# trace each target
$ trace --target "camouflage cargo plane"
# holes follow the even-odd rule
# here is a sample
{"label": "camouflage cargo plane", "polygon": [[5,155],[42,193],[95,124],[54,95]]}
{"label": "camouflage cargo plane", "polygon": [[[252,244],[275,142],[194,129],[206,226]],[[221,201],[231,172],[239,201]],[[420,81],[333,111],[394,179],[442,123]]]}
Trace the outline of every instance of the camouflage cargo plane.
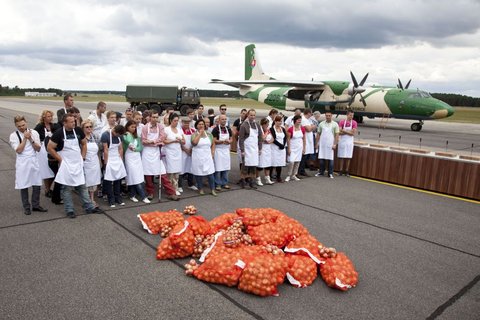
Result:
{"label": "camouflage cargo plane", "polygon": [[315,111],[324,112],[328,110],[335,114],[345,114],[348,109],[355,111],[355,119],[361,123],[364,117],[372,118],[379,117],[387,119],[392,118],[418,120],[410,126],[412,131],[420,131],[425,120],[431,120],[449,117],[454,113],[454,109],[449,105],[431,96],[428,92],[417,89],[409,89],[410,80],[404,87],[399,78],[397,87],[379,86],[364,86],[369,73],[367,73],[359,83],[352,72],[350,72],[352,82],[344,81],[285,81],[277,80],[265,74],[262,69],[254,43],[245,47],[245,81],[231,81],[216,79],[212,79],[211,83],[218,83],[228,85],[239,89],[239,93],[245,97],[262,102],[280,110],[293,110],[297,108],[310,108]]}

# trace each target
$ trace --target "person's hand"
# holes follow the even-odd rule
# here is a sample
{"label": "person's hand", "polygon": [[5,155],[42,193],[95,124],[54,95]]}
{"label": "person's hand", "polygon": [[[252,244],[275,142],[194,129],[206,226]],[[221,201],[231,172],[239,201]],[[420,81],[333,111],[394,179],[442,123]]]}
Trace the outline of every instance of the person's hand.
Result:
{"label": "person's hand", "polygon": [[337,149],[336,148],[336,144],[333,144],[332,147],[333,150]]}
{"label": "person's hand", "polygon": [[24,138],[28,140],[32,139],[31,138],[31,132],[28,130],[24,132]]}

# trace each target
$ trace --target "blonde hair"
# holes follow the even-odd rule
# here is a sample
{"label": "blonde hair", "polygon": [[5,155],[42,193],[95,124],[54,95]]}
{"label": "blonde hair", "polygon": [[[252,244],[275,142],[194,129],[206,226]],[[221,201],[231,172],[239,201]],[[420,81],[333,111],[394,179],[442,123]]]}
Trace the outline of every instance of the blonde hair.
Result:
{"label": "blonde hair", "polygon": [[81,124],[81,128],[84,129],[85,125],[90,124],[92,125],[92,129],[94,124],[90,119],[85,119],[87,120],[83,120]]}
{"label": "blonde hair", "polygon": [[14,122],[15,124],[21,121],[26,121],[25,117],[22,115],[16,115],[14,118]]}
{"label": "blonde hair", "polygon": [[39,122],[40,124],[44,124],[44,119],[48,113],[52,115],[52,117],[54,116],[53,112],[49,110],[45,109],[46,110],[43,110],[39,118]]}

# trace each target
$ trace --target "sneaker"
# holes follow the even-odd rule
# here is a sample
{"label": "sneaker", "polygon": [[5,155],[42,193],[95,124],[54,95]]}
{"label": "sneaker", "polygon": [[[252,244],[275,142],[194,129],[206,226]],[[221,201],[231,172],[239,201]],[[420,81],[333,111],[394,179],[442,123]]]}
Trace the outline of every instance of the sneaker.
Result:
{"label": "sneaker", "polygon": [[138,200],[135,196],[130,198],[131,201],[136,203],[137,201],[138,203]]}
{"label": "sneaker", "polygon": [[314,175],[317,177],[323,176],[323,173],[318,172]]}
{"label": "sneaker", "polygon": [[200,188],[199,193],[200,195],[204,195],[205,194],[202,188],[201,190]]}
{"label": "sneaker", "polygon": [[341,170],[339,173],[338,171],[338,176],[342,176],[343,174],[343,172]]}
{"label": "sneaker", "polygon": [[224,189],[228,189],[232,188],[228,185],[223,186]]}
{"label": "sneaker", "polygon": [[153,194],[150,194],[147,196],[148,200],[152,200],[153,198]]}
{"label": "sneaker", "polygon": [[348,172],[345,172],[345,176],[347,177],[351,177],[350,176]]}
{"label": "sneaker", "polygon": [[285,182],[289,182],[291,178],[289,177],[291,176],[288,176],[285,178]]}
{"label": "sneaker", "polygon": [[86,210],[86,213],[89,214],[101,214],[105,212],[102,209],[98,208],[94,208],[92,209]]}
{"label": "sneaker", "polygon": [[296,175],[292,176],[292,179],[296,181],[300,181],[302,179],[300,179],[296,176],[294,176]]}
{"label": "sneaker", "polygon": [[150,204],[151,202],[148,198],[144,198],[142,201],[147,204]]}
{"label": "sneaker", "polygon": [[76,218],[76,214],[73,212],[68,212],[67,215],[67,217],[72,218],[70,219]]}
{"label": "sneaker", "polygon": [[217,196],[217,194],[215,190],[212,190],[211,193],[213,196]]}
{"label": "sneaker", "polygon": [[181,195],[180,191],[177,190],[176,193],[177,196],[180,196]]}
{"label": "sneaker", "polygon": [[188,188],[194,191],[198,191],[198,188],[194,185],[193,185],[189,187]]}
{"label": "sneaker", "polygon": [[329,174],[329,178],[334,179],[334,178],[333,174]]}
{"label": "sneaker", "polygon": [[182,193],[184,192],[183,188],[179,187],[178,190],[181,194]]}
{"label": "sneaker", "polygon": [[215,190],[217,191],[221,191],[221,186],[216,186]]}
{"label": "sneaker", "polygon": [[111,208],[115,208],[117,206],[115,204],[111,204],[110,206]]}
{"label": "sneaker", "polygon": [[125,204],[126,203],[122,202],[118,204],[121,206],[125,206]]}

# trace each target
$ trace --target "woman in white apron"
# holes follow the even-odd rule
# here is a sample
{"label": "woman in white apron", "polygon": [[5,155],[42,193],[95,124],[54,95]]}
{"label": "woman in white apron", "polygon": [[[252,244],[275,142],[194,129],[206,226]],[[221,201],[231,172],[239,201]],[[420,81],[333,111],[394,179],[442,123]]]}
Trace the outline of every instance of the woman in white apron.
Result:
{"label": "woman in white apron", "polygon": [[180,195],[179,186],[179,175],[182,171],[183,167],[182,162],[182,151],[181,147],[185,142],[185,138],[183,134],[183,131],[178,129],[179,116],[175,113],[171,113],[169,117],[169,121],[170,125],[165,128],[165,136],[164,145],[161,151],[165,153],[165,162],[166,170],[168,177],[174,188],[176,192],[176,195]]}
{"label": "woman in white apron", "polygon": [[[27,129],[27,124],[25,119],[22,115],[15,117],[15,123],[17,130],[10,135],[9,140],[11,147],[16,151],[15,176],[15,189],[20,190],[23,208],[26,215],[30,215],[32,210],[44,212],[47,210],[40,207],[40,191],[42,183],[40,175],[40,170],[36,154],[40,149],[40,141],[38,133],[34,130]],[[28,187],[32,187],[32,196],[31,200],[33,208],[30,207],[28,192]]]}
{"label": "woman in white apron", "polygon": [[333,170],[334,150],[336,147],[336,134],[338,137],[338,124],[331,120],[332,114],[327,111],[325,115],[327,120],[323,121],[319,126],[318,130],[319,134],[317,138],[318,150],[318,159],[320,159],[320,169],[316,176],[320,176],[324,174],[325,168],[325,161],[328,160],[329,162],[328,169],[329,177],[333,179]]}
{"label": "woman in white apron", "polygon": [[219,121],[220,123],[213,131],[215,146],[214,165],[215,163],[215,180],[216,190],[221,190],[221,188],[230,189],[230,187],[228,184],[228,174],[231,168],[230,151],[230,144],[232,140],[232,133],[230,129],[226,126],[227,118],[225,115],[219,115]]}
{"label": "woman in white apron", "polygon": [[84,166],[85,182],[87,189],[89,193],[90,199],[95,207],[99,207],[95,201],[94,194],[98,186],[101,182],[101,172],[100,159],[98,154],[99,148],[98,143],[93,133],[93,122],[89,119],[82,122],[82,128],[87,140],[87,149],[86,156],[84,162]]}
{"label": "woman in white apron", "polygon": [[215,168],[214,166],[213,155],[215,151],[215,146],[213,143],[213,136],[206,130],[204,120],[197,120],[196,127],[197,132],[192,135],[192,173],[195,177],[199,191],[199,194],[204,195],[203,186],[203,178],[207,177],[212,196],[216,196],[214,176]]}
{"label": "woman in white apron", "polygon": [[198,188],[195,186],[194,177],[191,172],[192,160],[192,150],[191,137],[195,131],[195,129],[191,127],[191,121],[189,117],[182,118],[182,131],[184,135],[185,139],[185,144],[181,145],[182,153],[182,169],[181,174],[179,178],[179,191],[183,193],[183,181],[187,180],[188,189],[189,188],[195,191],[198,191]]}
{"label": "woman in white apron", "polygon": [[272,163],[271,161],[272,171],[274,167],[276,171],[276,181],[282,183],[281,174],[282,169],[286,164],[286,130],[282,126],[283,117],[279,115],[277,115],[274,120],[274,124],[270,131],[272,135],[273,139],[273,143],[271,147],[271,155]]}
{"label": "woman in white apron", "polygon": [[123,147],[120,138],[125,132],[125,127],[118,125],[112,129],[102,134],[102,141],[104,153],[104,160],[106,164],[104,179],[104,188],[107,193],[107,196],[110,207],[114,208],[116,203],[122,206],[126,204],[122,201],[121,191],[121,179],[126,177],[126,170],[123,161]]}
{"label": "woman in white apron", "polygon": [[34,129],[38,133],[40,138],[41,148],[37,155],[38,163],[39,163],[41,179],[43,179],[45,190],[45,196],[50,198],[52,195],[51,187],[53,183],[54,173],[51,169],[48,164],[48,154],[46,150],[45,140],[48,143],[49,138],[51,137],[53,133],[59,126],[53,123],[53,112],[48,110],[43,110],[38,123]]}
{"label": "woman in white apron", "polygon": [[150,203],[150,200],[146,196],[144,186],[144,173],[142,164],[141,153],[143,146],[141,142],[141,138],[137,135],[137,123],[133,120],[128,120],[125,126],[126,132],[123,138],[123,145],[126,174],[126,183],[128,187],[129,197],[131,201],[138,202],[136,195],[138,194],[141,200],[145,203]]}
{"label": "woman in white apron", "polygon": [[288,149],[287,153],[288,155],[289,167],[287,176],[285,179],[285,183],[291,180],[300,180],[297,176],[298,170],[302,157],[305,152],[305,148],[306,140],[305,129],[301,125],[302,120],[300,115],[295,115],[292,120],[293,125],[287,130],[287,139]]}
{"label": "woman in white apron", "polygon": [[257,175],[256,182],[258,186],[263,186],[260,175],[260,171],[264,170],[265,184],[269,185],[273,184],[270,178],[270,169],[272,166],[272,146],[274,140],[271,133],[269,129],[269,121],[267,118],[263,118],[260,122],[263,145],[261,154],[259,156],[259,163],[257,169]]}
{"label": "woman in white apron", "polygon": [[[158,118],[158,113],[151,115],[151,122],[146,124],[142,132],[142,142],[143,146],[142,157],[142,163],[146,184],[145,189],[149,200],[153,199],[154,189],[153,176],[160,176],[166,173],[165,167],[160,157],[160,148],[159,146],[163,138],[160,134],[160,125],[157,124]],[[152,126],[156,127],[155,131],[152,130]]]}
{"label": "woman in white apron", "polygon": [[[347,119],[342,121],[340,124],[340,129],[338,147],[337,156],[340,160],[339,167],[339,175],[343,174],[349,178],[349,168],[351,159],[353,155],[354,143],[354,136],[356,132],[356,128],[354,128],[353,112],[348,110],[347,115]],[[343,166],[345,162],[345,167]]]}

